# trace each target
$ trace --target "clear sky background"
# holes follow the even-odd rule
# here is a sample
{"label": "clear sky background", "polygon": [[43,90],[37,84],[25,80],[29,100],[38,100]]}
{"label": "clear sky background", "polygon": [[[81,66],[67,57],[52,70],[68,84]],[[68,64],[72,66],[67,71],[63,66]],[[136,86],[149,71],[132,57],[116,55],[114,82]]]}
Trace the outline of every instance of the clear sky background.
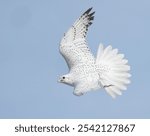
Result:
{"label": "clear sky background", "polygon": [[[0,118],[150,118],[150,64],[150,0],[84,0],[0,0]],[[59,43],[63,35],[78,17],[86,10],[91,7],[96,11],[94,23],[90,28],[88,34],[88,40],[90,48],[95,55],[100,42],[106,45],[111,44],[114,48],[118,48],[121,53],[124,53],[131,66],[131,83],[128,87],[128,90],[124,91],[123,95],[114,100],[103,90],[100,91],[90,92],[83,96],[79,97],[72,95],[73,88],[64,84],[57,83],[57,79],[59,76],[68,72],[67,66],[63,58],[59,53]]]}

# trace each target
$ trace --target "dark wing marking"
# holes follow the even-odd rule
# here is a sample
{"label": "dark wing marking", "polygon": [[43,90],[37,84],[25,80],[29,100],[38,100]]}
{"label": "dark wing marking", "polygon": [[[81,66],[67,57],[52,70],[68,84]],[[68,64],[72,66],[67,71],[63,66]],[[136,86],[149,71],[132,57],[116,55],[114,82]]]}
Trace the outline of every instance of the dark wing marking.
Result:
{"label": "dark wing marking", "polygon": [[86,37],[89,26],[92,24],[92,20],[94,19],[94,16],[93,16],[95,12],[90,13],[92,9],[93,8],[89,8],[88,10],[81,15],[81,17],[76,20],[76,21],[64,36],[60,44],[60,52],[66,61],[68,65],[69,69],[71,69],[76,66],[79,65],[81,65],[88,62],[89,63],[91,64],[94,60],[94,58],[89,49],[87,45],[85,37]]}
{"label": "dark wing marking", "polygon": [[90,8],[82,14],[71,27],[67,32],[67,33],[64,34],[64,36],[61,41],[61,44],[66,44],[71,42],[77,39],[84,38],[86,37],[89,26],[92,24],[92,20],[94,20],[94,13],[96,12],[93,12],[91,13],[92,8]]}

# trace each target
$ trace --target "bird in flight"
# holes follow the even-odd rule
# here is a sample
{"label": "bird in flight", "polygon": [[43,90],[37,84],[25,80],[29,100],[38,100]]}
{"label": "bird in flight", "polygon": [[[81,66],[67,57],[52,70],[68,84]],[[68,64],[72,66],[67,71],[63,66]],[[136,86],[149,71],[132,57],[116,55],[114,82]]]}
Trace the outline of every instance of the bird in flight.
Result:
{"label": "bird in flight", "polygon": [[92,12],[92,8],[90,8],[82,14],[64,35],[60,43],[60,47],[59,50],[61,54],[64,58],[67,64],[69,69],[69,73],[59,77],[58,81],[65,84],[72,86],[74,89],[73,94],[77,96],[81,96],[90,91],[95,90],[101,89],[105,89],[108,94],[114,98],[118,95],[121,95],[123,90],[127,90],[127,84],[131,83],[130,82],[129,77],[132,75],[128,72],[130,71],[130,67],[128,64],[128,60],[124,58],[123,54],[118,53],[118,49],[113,49],[111,45],[105,47],[101,44],[100,44],[98,49],[96,58],[93,56],[87,44],[86,39],[88,29],[94,19],[94,13],[96,12]]}

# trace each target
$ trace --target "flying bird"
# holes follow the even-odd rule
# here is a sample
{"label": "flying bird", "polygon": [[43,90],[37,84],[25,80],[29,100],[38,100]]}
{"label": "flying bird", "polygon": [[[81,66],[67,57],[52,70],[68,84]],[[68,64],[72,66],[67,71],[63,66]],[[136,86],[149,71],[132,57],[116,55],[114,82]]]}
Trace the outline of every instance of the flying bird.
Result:
{"label": "flying bird", "polygon": [[69,69],[69,73],[59,77],[58,81],[65,84],[72,86],[74,89],[73,94],[77,96],[80,96],[92,90],[105,89],[108,94],[114,98],[118,95],[121,95],[123,90],[127,90],[127,84],[131,83],[130,82],[129,77],[132,75],[128,72],[130,71],[130,67],[128,64],[128,60],[124,58],[124,54],[122,54],[118,53],[118,49],[113,49],[111,45],[104,47],[103,44],[100,44],[98,49],[96,58],[94,57],[89,48],[86,41],[87,32],[92,23],[94,19],[94,13],[96,12],[91,12],[93,8],[90,8],[82,14],[64,35],[60,43],[59,51],[64,58],[67,64]]}

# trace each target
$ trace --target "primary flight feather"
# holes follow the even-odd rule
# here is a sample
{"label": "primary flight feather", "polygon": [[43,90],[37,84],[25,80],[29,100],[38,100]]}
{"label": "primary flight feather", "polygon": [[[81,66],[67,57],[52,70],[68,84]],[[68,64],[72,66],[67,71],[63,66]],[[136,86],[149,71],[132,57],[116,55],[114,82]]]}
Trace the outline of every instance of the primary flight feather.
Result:
{"label": "primary flight feather", "polygon": [[130,67],[127,60],[125,58],[124,60],[124,55],[118,53],[118,49],[112,49],[112,46],[108,46],[105,48],[101,43],[99,46],[96,59],[94,56],[93,56],[87,44],[86,39],[88,29],[94,19],[94,12],[91,13],[92,8],[89,8],[87,11],[82,14],[65,34],[60,43],[60,52],[66,61],[69,68],[69,73],[60,77],[58,81],[69,85],[70,85],[74,87],[74,91],[73,93],[78,96],[82,95],[89,91],[98,89],[103,88],[107,91],[106,92],[114,98],[118,95],[122,95],[122,90],[126,90],[126,86],[130,83],[129,77],[131,76],[129,73]]}

